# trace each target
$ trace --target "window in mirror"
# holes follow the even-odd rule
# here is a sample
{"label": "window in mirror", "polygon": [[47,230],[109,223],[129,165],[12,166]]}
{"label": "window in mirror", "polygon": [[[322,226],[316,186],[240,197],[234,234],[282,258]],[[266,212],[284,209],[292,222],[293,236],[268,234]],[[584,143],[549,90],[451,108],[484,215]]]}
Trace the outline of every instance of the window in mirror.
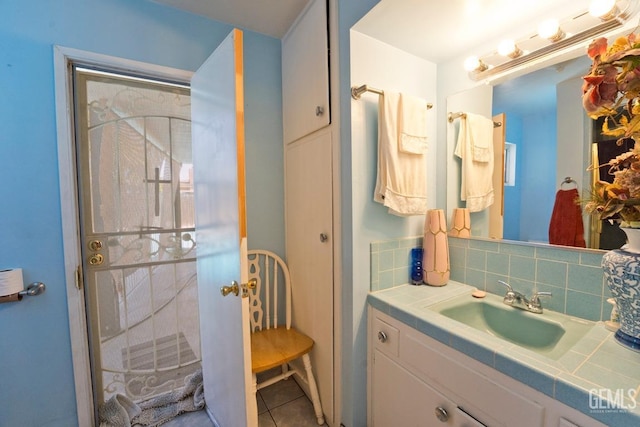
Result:
{"label": "window in mirror", "polygon": [[505,142],[504,163],[504,186],[515,186],[516,176],[516,151],[517,147],[516,144],[509,142]]}

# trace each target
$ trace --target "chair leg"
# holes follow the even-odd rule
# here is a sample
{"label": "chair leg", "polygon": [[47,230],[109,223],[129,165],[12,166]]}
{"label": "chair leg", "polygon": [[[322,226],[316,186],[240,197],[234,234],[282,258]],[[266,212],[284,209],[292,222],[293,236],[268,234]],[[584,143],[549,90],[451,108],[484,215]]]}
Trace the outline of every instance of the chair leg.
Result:
{"label": "chair leg", "polygon": [[307,379],[315,414],[317,418],[317,423],[320,425],[324,424],[324,418],[316,382],[312,370],[310,358],[308,353],[302,356],[303,362],[305,368]]}
{"label": "chair leg", "polygon": [[257,395],[257,377],[256,373],[252,373],[251,390],[252,401],[247,403],[248,409],[248,421],[249,425],[256,425],[258,418]]}
{"label": "chair leg", "polygon": [[252,373],[251,393],[256,401],[257,403],[257,392],[258,388],[257,375],[256,373]]}
{"label": "chair leg", "polygon": [[[281,365],[281,371],[283,375],[287,373],[289,369],[287,363],[285,363]],[[289,377],[285,378],[288,379],[288,378]]]}

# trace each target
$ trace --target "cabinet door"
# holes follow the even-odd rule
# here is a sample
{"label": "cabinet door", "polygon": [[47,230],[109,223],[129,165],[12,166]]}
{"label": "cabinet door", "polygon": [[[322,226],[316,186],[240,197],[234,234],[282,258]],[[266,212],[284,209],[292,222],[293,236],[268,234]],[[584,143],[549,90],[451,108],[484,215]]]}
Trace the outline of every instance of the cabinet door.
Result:
{"label": "cabinet door", "polygon": [[373,427],[393,427],[460,426],[471,427],[480,426],[481,424],[473,424],[473,419],[464,420],[457,412],[457,406],[379,351],[373,350],[372,404]]}
{"label": "cabinet door", "polygon": [[322,406],[328,420],[332,420],[333,414],[333,284],[333,249],[331,143],[331,134],[327,131],[322,131],[308,138],[304,138],[285,147],[285,197],[287,262],[290,270],[292,282],[292,321],[294,326],[312,338],[315,343],[311,356],[316,375]]}
{"label": "cabinet door", "polygon": [[283,98],[283,133],[285,143],[290,143],[323,127],[330,123],[329,94],[328,45],[327,8],[326,0],[313,0],[300,16],[296,22],[282,40],[282,76]]}

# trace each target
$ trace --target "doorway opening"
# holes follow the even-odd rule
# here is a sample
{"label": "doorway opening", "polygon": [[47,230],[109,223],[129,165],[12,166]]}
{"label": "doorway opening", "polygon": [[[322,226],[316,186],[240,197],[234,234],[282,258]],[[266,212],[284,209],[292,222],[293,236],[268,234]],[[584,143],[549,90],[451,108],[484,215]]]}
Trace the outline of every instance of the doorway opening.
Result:
{"label": "doorway opening", "polygon": [[193,167],[191,144],[191,106],[190,89],[186,85],[111,72],[106,70],[74,65],[72,69],[79,214],[83,280],[94,396],[96,406],[118,393],[136,402],[184,387],[186,378],[201,368],[201,360],[196,266]]}

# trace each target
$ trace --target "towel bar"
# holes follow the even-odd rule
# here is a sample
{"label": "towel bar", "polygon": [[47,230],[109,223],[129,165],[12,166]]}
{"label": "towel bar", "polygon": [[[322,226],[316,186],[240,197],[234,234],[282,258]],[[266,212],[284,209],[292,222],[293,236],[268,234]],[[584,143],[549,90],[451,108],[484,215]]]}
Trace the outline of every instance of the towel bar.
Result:
{"label": "towel bar", "polygon": [[[449,123],[453,123],[454,119],[459,118],[466,118],[466,113],[458,112],[454,113],[448,113],[448,121]],[[498,127],[502,126],[502,122],[493,122],[494,127]]]}
{"label": "towel bar", "polygon": [[[380,95],[384,95],[384,91],[380,89],[373,88],[365,84],[358,87],[354,86],[351,89],[351,95],[353,99],[359,100],[363,93],[368,92],[374,93]],[[427,105],[427,109],[433,108],[433,104],[429,103]]]}

